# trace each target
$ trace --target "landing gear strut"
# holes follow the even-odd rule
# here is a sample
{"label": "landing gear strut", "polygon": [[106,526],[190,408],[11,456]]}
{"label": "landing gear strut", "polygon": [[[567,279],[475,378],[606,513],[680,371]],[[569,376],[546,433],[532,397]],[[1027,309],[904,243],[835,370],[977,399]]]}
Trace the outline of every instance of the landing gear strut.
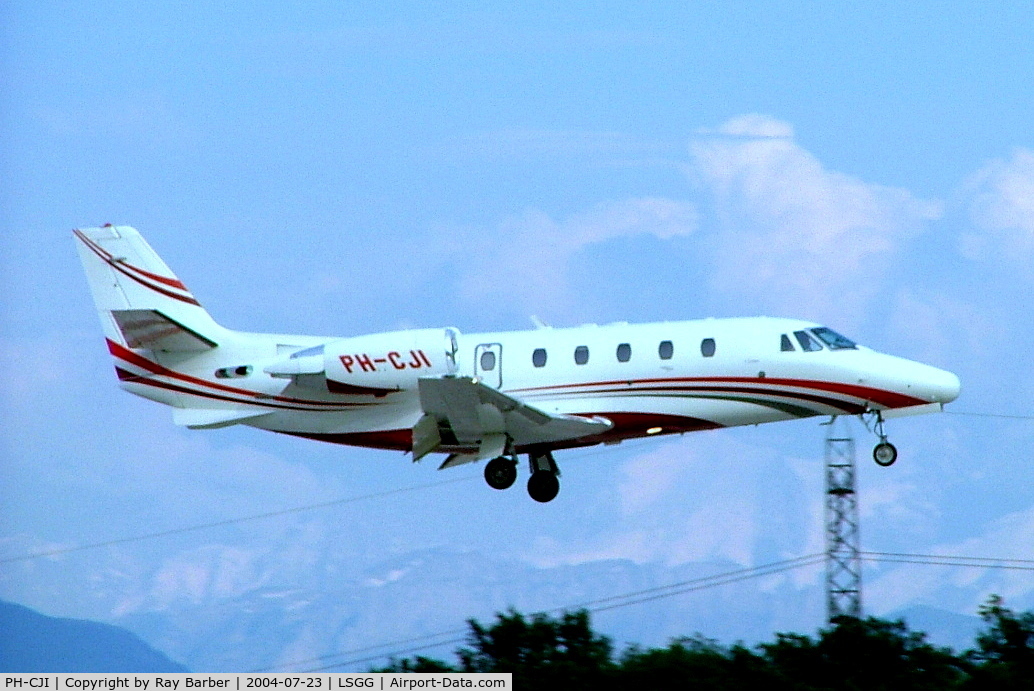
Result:
{"label": "landing gear strut", "polygon": [[[526,488],[532,499],[543,504],[552,500],[558,495],[560,487],[559,482],[560,471],[550,451],[533,451],[528,454],[530,474]],[[496,457],[487,463],[484,470],[484,477],[489,486],[497,490],[506,490],[516,482],[518,461],[512,446],[508,444],[507,455]]]}
{"label": "landing gear strut", "polygon": [[527,486],[528,492],[532,499],[541,503],[547,503],[556,497],[560,488],[558,477],[560,472],[550,451],[543,452],[533,452],[529,454],[529,462],[531,473]]}
{"label": "landing gear strut", "polygon": [[894,445],[887,441],[887,436],[884,429],[884,421],[880,411],[876,410],[871,413],[874,417],[872,426],[866,421],[864,416],[862,418],[868,428],[878,436],[880,440],[875,446],[873,450],[873,457],[875,462],[882,467],[887,467],[892,465],[896,462],[898,455],[897,449]]}

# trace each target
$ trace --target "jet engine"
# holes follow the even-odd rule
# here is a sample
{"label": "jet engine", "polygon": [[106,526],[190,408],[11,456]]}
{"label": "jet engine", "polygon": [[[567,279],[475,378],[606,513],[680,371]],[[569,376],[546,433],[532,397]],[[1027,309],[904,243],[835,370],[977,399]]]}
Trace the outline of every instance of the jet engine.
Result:
{"label": "jet engine", "polygon": [[450,375],[456,373],[457,331],[451,328],[399,331],[335,340],[319,346],[298,351],[287,358],[264,368],[265,372],[275,377],[293,378],[311,381],[313,376],[322,374],[329,392],[346,395],[367,395],[378,397],[405,390],[415,390],[420,377]]}

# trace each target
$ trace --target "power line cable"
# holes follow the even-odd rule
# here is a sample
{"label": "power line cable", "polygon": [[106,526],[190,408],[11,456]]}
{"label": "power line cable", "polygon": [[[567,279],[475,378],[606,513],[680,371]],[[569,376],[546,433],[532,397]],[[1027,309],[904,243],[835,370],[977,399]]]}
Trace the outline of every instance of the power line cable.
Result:
{"label": "power line cable", "polygon": [[471,477],[467,476],[361,495],[270,512],[183,527],[75,546],[42,551],[19,556],[0,559],[0,564],[9,563],[66,554],[81,551],[204,530],[230,525],[339,506],[371,499],[381,498],[461,482],[469,481]]}
{"label": "power line cable", "polygon": [[996,564],[1027,564],[1034,565],[1034,559],[996,558],[998,557],[978,557],[954,555],[936,555],[889,552],[863,551],[859,554],[883,557],[913,558],[926,559],[953,560],[961,560],[977,562],[987,562],[989,567],[994,568]]}
{"label": "power line cable", "polygon": [[[13,557],[0,558],[0,564],[11,563],[61,555],[98,548],[159,538],[281,516],[340,506],[367,500],[380,498],[474,480],[477,475],[469,475],[454,478],[400,488],[289,508],[281,510],[194,525],[80,545],[40,551]],[[597,449],[567,457],[565,461],[573,461],[602,453],[608,449]],[[632,440],[641,442],[646,440]]]}
{"label": "power line cable", "polygon": [[386,653],[343,661],[319,667],[303,670],[303,672],[308,673],[324,671],[348,665],[352,665],[379,660],[386,658],[394,658],[400,655],[443,646],[448,645],[453,645],[467,641],[466,635],[465,637],[448,640],[433,644],[429,644],[393,651]]}
{"label": "power line cable", "polygon": [[603,607],[591,608],[590,612],[599,612],[642,603],[691,592],[720,586],[751,579],[775,574],[822,563],[826,559],[824,554],[813,555],[809,560],[784,566],[731,577],[723,578],[710,583],[681,588],[665,593],[661,593],[633,599]]}
{"label": "power line cable", "polygon": [[[662,586],[633,591],[619,595],[543,610],[540,614],[583,609],[597,613],[694,591],[716,587],[744,580],[752,579],[818,564],[826,558],[824,553],[817,553],[794,558],[687,580]],[[419,637],[387,642],[382,644],[284,663],[278,667],[298,665],[330,659],[432,638],[459,634],[467,629],[454,629]],[[305,670],[312,672],[376,660],[416,651],[466,641],[464,637],[453,640],[448,640],[388,651],[375,655],[335,662],[326,666]]]}
{"label": "power line cable", "polygon": [[949,415],[972,417],[997,418],[1004,419],[1029,420],[1034,420],[1034,415],[1024,415],[972,412],[964,411],[944,410],[943,413]]}
{"label": "power line cable", "polygon": [[[549,611],[563,611],[573,609],[587,609],[593,612],[599,612],[679,594],[702,588],[706,588],[746,579],[758,577],[811,565],[825,559],[825,553],[816,553],[785,560],[708,576],[691,579],[663,586],[646,589],[563,607],[558,607]],[[604,604],[610,602],[614,604]]]}
{"label": "power line cable", "polygon": [[[345,505],[365,500],[379,498],[473,480],[473,475],[418,485],[306,505],[270,512],[177,528],[74,546],[41,551],[12,557],[0,558],[0,564],[4,564],[62,555],[76,552],[158,538],[221,527],[235,524]],[[1013,415],[946,410],[942,412],[952,415],[1027,420],[1034,420],[1034,415]],[[606,452],[606,448],[568,457],[565,461],[572,461]],[[628,441],[625,446],[638,446],[637,442],[653,441],[638,439]]]}
{"label": "power line cable", "polygon": [[[546,610],[542,613],[587,609],[592,613],[597,613],[760,577],[820,564],[826,559],[826,553],[815,553],[795,558],[679,582]],[[1034,571],[1034,560],[883,552],[860,552],[861,556],[868,561],[985,568]],[[321,671],[347,665],[357,664],[462,642],[467,639],[463,637],[398,649],[369,656],[341,661],[306,671]],[[464,629],[453,629],[419,637],[388,642],[382,644],[286,663],[282,666],[309,663],[433,638],[458,635]]]}
{"label": "power line cable", "polygon": [[[454,637],[460,634],[465,634],[467,628],[458,628],[409,638],[390,641],[374,645],[318,656],[281,663],[273,666],[251,670],[257,673],[274,671],[280,668],[315,663],[338,656],[358,654],[383,648],[392,648],[399,645],[424,641],[445,636],[450,636]],[[379,659],[400,652],[407,652],[445,645],[456,642],[465,640],[465,638],[456,639],[424,644],[392,653],[382,653],[368,659]],[[364,659],[360,659],[349,663],[366,661]],[[340,663],[333,666],[339,666],[346,663]]]}
{"label": "power line cable", "polygon": [[899,563],[923,565],[933,565],[974,568],[991,568],[1009,570],[1034,571],[1034,566],[1024,566],[1001,564],[981,564],[955,560],[911,559],[884,557],[875,557],[862,555],[860,558],[866,561],[885,563]]}

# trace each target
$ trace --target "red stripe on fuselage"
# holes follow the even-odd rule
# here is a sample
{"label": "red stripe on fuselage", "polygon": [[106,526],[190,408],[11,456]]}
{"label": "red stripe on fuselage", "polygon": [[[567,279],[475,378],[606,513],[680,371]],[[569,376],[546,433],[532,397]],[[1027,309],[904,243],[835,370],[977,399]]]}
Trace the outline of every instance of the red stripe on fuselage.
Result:
{"label": "red stripe on fuselage", "polygon": [[536,392],[547,393],[551,391],[581,387],[628,386],[630,382],[637,385],[652,384],[675,384],[726,383],[731,384],[748,383],[759,387],[752,391],[757,394],[766,392],[776,395],[804,395],[794,392],[770,390],[767,386],[785,386],[831,392],[875,403],[890,408],[898,408],[924,404],[928,401],[906,395],[875,388],[830,381],[781,378],[733,377],[688,377],[686,378],[659,378],[594,382],[523,388],[510,390],[509,393]]}
{"label": "red stripe on fuselage", "polygon": [[[627,386],[605,389],[595,388],[587,392],[572,392],[567,395],[574,397],[591,396],[602,394],[611,394],[634,397],[638,396],[663,395],[667,392],[676,393],[685,393],[687,397],[693,397],[690,392],[720,394],[746,394],[758,399],[765,397],[778,398],[787,398],[814,403],[837,409],[849,414],[859,414],[866,411],[866,406],[829,397],[793,391],[759,387],[719,386],[659,386],[637,387],[626,385]],[[815,414],[821,414],[817,411],[811,411]]]}
{"label": "red stripe on fuselage", "polygon": [[[207,388],[248,397],[252,400],[236,401],[257,405],[270,405],[270,400],[282,403],[291,403],[339,410],[369,405],[362,403],[348,403],[295,398],[284,396],[265,396],[251,390],[216,383],[169,369],[107,338],[109,353],[113,356],[148,371],[157,376],[163,376]],[[183,392],[213,398],[214,394],[202,391],[186,389]],[[129,373],[132,376],[137,378],[135,382],[152,384],[154,380]],[[223,397],[219,397],[223,400],[236,400]]]}

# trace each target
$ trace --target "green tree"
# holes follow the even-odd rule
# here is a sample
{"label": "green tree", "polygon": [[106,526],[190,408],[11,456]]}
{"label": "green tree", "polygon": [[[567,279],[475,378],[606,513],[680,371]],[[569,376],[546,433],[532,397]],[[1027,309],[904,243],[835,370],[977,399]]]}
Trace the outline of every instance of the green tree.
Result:
{"label": "green tree", "polygon": [[776,642],[759,646],[780,680],[772,688],[795,689],[864,689],[874,691],[908,690],[913,691],[940,691],[957,688],[966,677],[963,663],[948,649],[933,647],[925,641],[925,634],[909,631],[903,622],[869,618],[839,617],[830,628],[821,630],[817,641],[797,634],[778,634]]}
{"label": "green tree", "polygon": [[530,688],[533,683],[536,689],[595,689],[602,685],[613,667],[611,658],[612,646],[608,638],[596,634],[591,630],[588,611],[582,610],[564,614],[558,620],[543,614],[533,614],[530,620],[512,609],[508,613],[498,614],[496,623],[488,627],[481,626],[476,620],[470,620],[469,646],[458,651],[462,670],[473,672],[512,672],[514,688]]}
{"label": "green tree", "polygon": [[752,689],[771,691],[950,691],[957,688],[967,691],[1034,691],[1034,612],[1017,614],[1003,605],[1002,599],[994,595],[979,612],[990,628],[977,637],[977,648],[957,657],[950,649],[931,646],[923,633],[910,631],[903,622],[869,618],[841,617],[815,637],[791,633],[778,633],[775,641],[749,649],[740,644],[725,646],[701,636],[675,639],[665,648],[629,647],[615,664],[610,640],[591,631],[589,612],[583,610],[553,618],[542,613],[526,617],[511,608],[486,627],[471,619],[467,645],[457,650],[458,666],[425,657],[392,661],[391,666],[377,671],[410,672],[512,672],[515,688],[554,689],[635,689],[639,691],[674,688],[700,691]]}
{"label": "green tree", "polygon": [[644,650],[632,646],[624,653],[618,670],[614,676],[618,688],[664,689],[675,688],[699,691],[732,691],[762,689],[772,689],[777,678],[769,662],[763,657],[738,644],[727,648],[710,639],[699,636],[675,639],[665,648]]}
{"label": "green tree", "polygon": [[979,615],[990,628],[976,637],[978,649],[969,651],[964,655],[973,665],[970,671],[971,678],[965,688],[972,691],[988,689],[1007,691],[1034,690],[1034,611],[1017,614],[1005,606],[1002,597],[991,594],[986,604],[980,608]]}
{"label": "green tree", "polygon": [[374,668],[370,670],[373,672],[406,673],[422,673],[453,672],[462,671],[459,668],[449,665],[443,661],[422,656],[417,656],[414,658],[392,659],[388,666],[380,668]]}

